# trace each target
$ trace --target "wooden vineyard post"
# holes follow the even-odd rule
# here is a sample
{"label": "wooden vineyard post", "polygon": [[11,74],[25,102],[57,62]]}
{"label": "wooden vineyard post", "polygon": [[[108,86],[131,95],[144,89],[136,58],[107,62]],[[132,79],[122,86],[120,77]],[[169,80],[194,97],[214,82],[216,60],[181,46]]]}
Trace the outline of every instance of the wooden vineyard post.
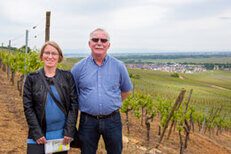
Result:
{"label": "wooden vineyard post", "polygon": [[[174,119],[171,124],[170,129],[168,133],[167,140],[168,140],[171,134],[173,126],[174,126],[174,123],[176,126],[176,122]],[[185,112],[187,111],[189,102],[190,102],[191,97],[192,93],[192,89],[191,88],[189,98],[187,102]],[[178,111],[180,107],[183,100],[182,98],[182,100],[178,105],[176,111]],[[175,128],[174,129],[175,131]]]}
{"label": "wooden vineyard post", "polygon": [[[185,141],[185,145],[184,147],[186,150],[187,146],[187,142],[189,138],[189,134],[191,130],[191,126],[189,125],[187,120],[185,119],[184,118],[185,125],[184,129],[185,129],[186,134]],[[184,115],[185,114],[186,115],[188,108],[188,106],[190,102],[193,90],[192,88],[190,91],[190,92],[188,100],[186,106]],[[191,121],[191,116],[190,119]]]}
{"label": "wooden vineyard post", "polygon": [[190,92],[188,100],[186,105],[185,112],[186,113],[188,108],[189,102],[190,102],[193,90],[192,88],[190,91]]}
{"label": "wooden vineyard post", "polygon": [[51,13],[52,12],[48,11],[46,13],[46,23],[45,27],[46,25],[45,30],[45,42],[49,41],[50,39],[50,19]]}
{"label": "wooden vineyard post", "polygon": [[182,89],[177,99],[176,100],[175,104],[174,104],[170,114],[168,117],[167,121],[163,129],[163,133],[162,131],[161,136],[155,147],[156,148],[158,148],[162,140],[166,130],[171,119],[178,104],[182,102],[184,97],[184,95],[186,91],[185,89]]}

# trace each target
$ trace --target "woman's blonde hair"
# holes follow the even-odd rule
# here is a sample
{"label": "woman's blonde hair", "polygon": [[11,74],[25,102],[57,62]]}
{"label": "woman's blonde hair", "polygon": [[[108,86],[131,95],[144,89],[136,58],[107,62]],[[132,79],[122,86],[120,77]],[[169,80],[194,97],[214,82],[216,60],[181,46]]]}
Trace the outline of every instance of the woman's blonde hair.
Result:
{"label": "woman's blonde hair", "polygon": [[55,50],[56,48],[59,54],[59,60],[58,61],[59,63],[62,62],[63,58],[63,54],[61,49],[57,43],[53,41],[47,41],[42,47],[40,53],[40,59],[42,62],[42,59],[45,47],[48,45],[49,45],[55,48]]}

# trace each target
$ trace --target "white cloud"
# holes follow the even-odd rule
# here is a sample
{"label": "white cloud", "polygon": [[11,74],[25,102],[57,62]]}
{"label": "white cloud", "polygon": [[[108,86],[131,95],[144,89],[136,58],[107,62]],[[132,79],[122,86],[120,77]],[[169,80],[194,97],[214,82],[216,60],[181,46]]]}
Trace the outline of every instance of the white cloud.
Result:
{"label": "white cloud", "polygon": [[167,9],[156,6],[135,6],[137,7],[125,8],[119,9],[112,13],[111,18],[111,22],[110,26],[114,26],[119,29],[132,29],[141,28],[147,25],[151,25],[159,22],[162,17],[163,17],[166,10]]}
{"label": "white cloud", "polygon": [[[70,0],[66,1],[58,0],[10,0],[6,1],[1,0],[0,11],[0,33],[0,42],[8,43],[9,39],[15,39],[12,44],[16,44],[19,47],[25,43],[25,30],[29,28],[29,45],[32,47],[36,46],[39,47],[44,43],[45,23],[45,12],[51,10],[51,39],[57,41],[64,48],[80,48],[89,49],[87,45],[89,34],[92,30],[98,27],[104,28],[111,34],[111,50],[123,49],[153,49],[182,51],[189,50],[231,50],[231,35],[230,29],[231,23],[231,1],[227,0],[162,0],[134,0],[130,1],[118,0],[114,1],[102,0]],[[31,28],[36,25],[36,29]]]}
{"label": "white cloud", "polygon": [[40,5],[38,5],[32,1],[23,1],[12,0],[8,1],[4,1],[2,4],[1,2],[1,8],[3,15],[5,15],[10,21],[21,24],[22,23],[32,23],[34,18],[35,20],[37,15],[39,10],[41,10],[41,9],[37,7]]}

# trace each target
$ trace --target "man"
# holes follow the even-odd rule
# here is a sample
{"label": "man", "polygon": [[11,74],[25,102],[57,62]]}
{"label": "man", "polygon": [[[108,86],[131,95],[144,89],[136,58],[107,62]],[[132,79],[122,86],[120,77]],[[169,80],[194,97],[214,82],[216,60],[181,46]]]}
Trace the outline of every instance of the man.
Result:
{"label": "man", "polygon": [[92,154],[96,153],[100,136],[102,136],[104,140],[106,149],[108,154],[120,154],[122,151],[122,126],[120,114],[118,109],[122,106],[122,101],[128,97],[132,88],[132,87],[128,73],[124,64],[118,60],[106,54],[110,46],[110,39],[109,35],[105,30],[98,28],[90,34],[89,46],[91,49],[91,55],[77,63],[73,66],[72,71],[77,88],[79,103],[79,107],[81,114],[79,129],[79,138],[82,144],[81,149],[83,154]]}

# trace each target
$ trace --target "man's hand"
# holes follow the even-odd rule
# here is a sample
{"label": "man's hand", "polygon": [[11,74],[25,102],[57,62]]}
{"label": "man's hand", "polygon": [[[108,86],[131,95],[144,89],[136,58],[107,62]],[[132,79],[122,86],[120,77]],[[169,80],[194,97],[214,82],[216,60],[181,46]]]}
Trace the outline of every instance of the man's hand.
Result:
{"label": "man's hand", "polygon": [[44,136],[40,138],[35,141],[39,144],[46,144],[47,142],[45,137]]}
{"label": "man's hand", "polygon": [[66,145],[71,143],[72,139],[71,137],[64,136],[63,143],[63,145]]}

